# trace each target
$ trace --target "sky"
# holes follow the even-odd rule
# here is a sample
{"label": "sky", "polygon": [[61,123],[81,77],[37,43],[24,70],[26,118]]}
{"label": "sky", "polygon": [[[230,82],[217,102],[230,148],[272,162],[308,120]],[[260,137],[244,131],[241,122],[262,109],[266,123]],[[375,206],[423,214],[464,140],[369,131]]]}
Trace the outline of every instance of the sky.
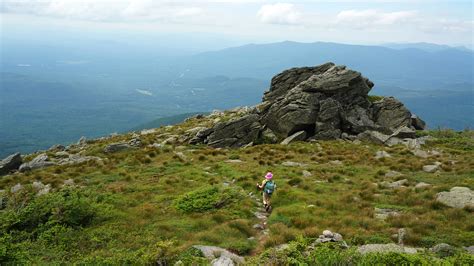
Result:
{"label": "sky", "polygon": [[180,0],[172,1],[156,0],[0,0],[1,37],[35,40],[44,40],[52,36],[56,38],[73,33],[79,36],[114,36],[118,38],[135,34],[149,35],[198,36],[220,43],[213,46],[229,46],[247,43],[264,43],[288,40],[306,42],[324,41],[357,44],[405,43],[426,42],[459,46],[473,47],[474,26],[474,10],[471,0],[450,0],[446,1],[428,0],[368,0],[364,1],[352,0],[275,1],[267,0]]}

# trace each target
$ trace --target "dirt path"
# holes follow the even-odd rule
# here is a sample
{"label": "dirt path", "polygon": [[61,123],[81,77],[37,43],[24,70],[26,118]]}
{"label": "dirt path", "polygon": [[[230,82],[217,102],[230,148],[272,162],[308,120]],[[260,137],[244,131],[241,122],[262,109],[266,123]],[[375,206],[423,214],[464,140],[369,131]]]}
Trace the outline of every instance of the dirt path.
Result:
{"label": "dirt path", "polygon": [[260,221],[252,227],[258,230],[258,234],[256,235],[256,239],[258,242],[257,250],[259,250],[262,246],[263,248],[263,243],[264,243],[269,234],[269,230],[267,227],[267,223],[268,217],[271,213],[267,213],[263,205],[260,192],[255,193],[251,192],[248,197],[252,198],[255,202],[256,206],[254,213],[255,217]]}

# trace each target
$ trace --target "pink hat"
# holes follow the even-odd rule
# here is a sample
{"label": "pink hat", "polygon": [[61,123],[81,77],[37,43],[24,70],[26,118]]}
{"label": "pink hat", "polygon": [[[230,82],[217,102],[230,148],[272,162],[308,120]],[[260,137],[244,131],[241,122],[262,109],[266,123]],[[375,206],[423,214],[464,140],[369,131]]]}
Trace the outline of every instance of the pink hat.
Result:
{"label": "pink hat", "polygon": [[272,179],[273,175],[271,172],[268,172],[265,176],[266,179]]}

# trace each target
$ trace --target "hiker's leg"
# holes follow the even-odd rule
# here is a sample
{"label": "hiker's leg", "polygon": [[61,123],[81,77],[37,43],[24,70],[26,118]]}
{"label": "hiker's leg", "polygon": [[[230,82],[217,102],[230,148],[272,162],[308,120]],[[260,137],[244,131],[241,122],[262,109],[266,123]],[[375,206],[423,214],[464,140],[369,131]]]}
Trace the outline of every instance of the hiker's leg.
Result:
{"label": "hiker's leg", "polygon": [[263,203],[266,207],[267,203],[268,205],[267,200],[266,193],[265,192],[261,193],[263,194]]}

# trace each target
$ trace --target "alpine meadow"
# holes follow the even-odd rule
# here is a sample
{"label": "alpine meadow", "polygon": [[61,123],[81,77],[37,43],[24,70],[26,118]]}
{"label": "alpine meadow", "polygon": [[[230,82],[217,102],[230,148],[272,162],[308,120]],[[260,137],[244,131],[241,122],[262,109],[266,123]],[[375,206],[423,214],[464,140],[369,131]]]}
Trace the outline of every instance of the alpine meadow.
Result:
{"label": "alpine meadow", "polygon": [[474,21],[471,0],[360,1],[180,0],[4,0],[0,5],[0,265],[206,265],[221,266],[244,265],[474,265]]}

